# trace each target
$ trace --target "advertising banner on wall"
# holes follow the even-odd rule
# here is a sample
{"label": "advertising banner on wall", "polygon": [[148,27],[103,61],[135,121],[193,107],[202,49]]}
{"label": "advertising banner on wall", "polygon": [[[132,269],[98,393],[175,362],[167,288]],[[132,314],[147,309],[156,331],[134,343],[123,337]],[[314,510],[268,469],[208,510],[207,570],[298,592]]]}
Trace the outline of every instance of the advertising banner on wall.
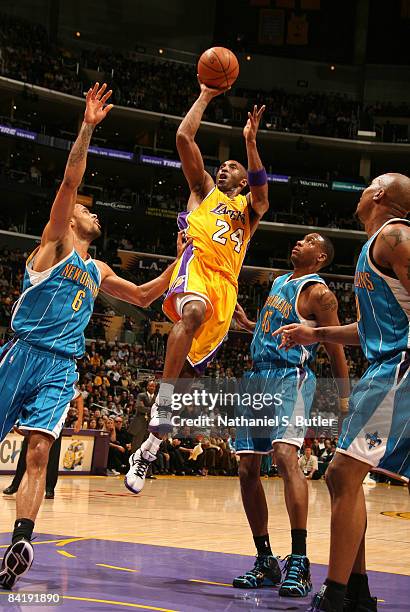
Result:
{"label": "advertising banner on wall", "polygon": [[59,465],[59,471],[70,473],[71,472],[90,472],[91,468],[95,439],[93,436],[74,436],[64,436],[62,440]]}
{"label": "advertising banner on wall", "polygon": [[24,439],[22,435],[15,433],[9,433],[5,439],[0,443],[0,472],[12,470],[15,471],[16,469],[23,442]]}

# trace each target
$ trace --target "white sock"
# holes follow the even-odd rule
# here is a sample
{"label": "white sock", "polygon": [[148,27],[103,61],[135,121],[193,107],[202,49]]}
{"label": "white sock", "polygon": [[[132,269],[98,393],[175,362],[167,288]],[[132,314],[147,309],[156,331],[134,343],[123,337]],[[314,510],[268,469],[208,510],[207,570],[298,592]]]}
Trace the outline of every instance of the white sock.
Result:
{"label": "white sock", "polygon": [[162,440],[158,438],[151,433],[150,433],[148,438],[141,446],[141,450],[143,457],[149,461],[155,460],[158,451]]}
{"label": "white sock", "polygon": [[157,406],[168,406],[172,404],[172,400],[174,389],[174,385],[167,383],[161,382],[160,386],[156,400]]}

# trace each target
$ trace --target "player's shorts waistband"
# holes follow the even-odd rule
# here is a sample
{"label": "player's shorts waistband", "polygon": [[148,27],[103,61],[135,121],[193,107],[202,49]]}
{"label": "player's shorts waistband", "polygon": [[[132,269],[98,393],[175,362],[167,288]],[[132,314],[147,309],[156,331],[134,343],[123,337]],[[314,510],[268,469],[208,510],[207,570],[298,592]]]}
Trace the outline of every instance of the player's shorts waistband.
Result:
{"label": "player's shorts waistband", "polygon": [[68,357],[68,356],[58,352],[40,348],[21,339],[15,336],[11,341],[13,347],[17,345],[19,349],[27,352],[30,351],[30,354],[36,354],[41,355],[47,358],[54,358],[60,361],[65,361],[71,364],[76,362],[75,357]]}
{"label": "player's shorts waistband", "polygon": [[253,371],[258,372],[266,371],[271,370],[274,368],[281,369],[306,369],[306,366],[298,365],[293,364],[285,360],[279,359],[274,359],[276,360],[271,360],[267,362],[255,362],[253,365]]}

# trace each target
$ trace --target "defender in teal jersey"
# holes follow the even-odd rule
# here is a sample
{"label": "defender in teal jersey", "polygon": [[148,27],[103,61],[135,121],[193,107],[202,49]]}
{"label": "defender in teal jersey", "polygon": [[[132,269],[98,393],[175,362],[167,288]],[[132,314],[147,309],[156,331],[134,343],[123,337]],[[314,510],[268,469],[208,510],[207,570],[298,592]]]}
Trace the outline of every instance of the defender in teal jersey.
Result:
{"label": "defender in teal jersey", "polygon": [[173,264],[158,278],[142,286],[137,286],[119,277],[105,263],[92,259],[88,254],[89,244],[102,233],[97,217],[84,207],[76,204],[77,189],[81,183],[86,165],[87,152],[95,126],[103,120],[113,105],[105,105],[112,92],[97,83],[87,94],[84,121],[69,156],[63,180],[52,207],[49,221],[43,233],[40,245],[27,260],[22,293],[14,307],[11,324],[15,337],[0,351],[0,440],[4,438],[18,419],[20,429],[28,435],[27,469],[17,494],[17,517],[10,548],[5,552],[0,573],[0,586],[11,589],[18,578],[27,572],[33,560],[33,549],[30,542],[35,521],[44,493],[46,469],[50,446],[60,433],[72,398],[75,394],[74,386],[78,379],[75,359],[83,355],[85,346],[84,331],[92,314],[94,302],[100,289],[113,296],[140,306],[146,306],[166,292],[173,269]]}
{"label": "defender in teal jersey", "polygon": [[282,335],[282,348],[293,350],[295,345],[322,341],[356,345],[360,344],[371,365],[353,390],[350,400],[349,416],[345,419],[336,455],[328,470],[327,481],[332,501],[331,546],[328,577],[320,592],[314,599],[311,610],[372,612],[377,609],[377,600],[370,596],[365,567],[365,534],[367,521],[362,482],[369,469],[374,469],[409,479],[410,473],[410,222],[405,220],[410,210],[410,179],[400,174],[386,174],[376,178],[363,193],[356,212],[364,226],[369,239],[363,247],[357,263],[355,278],[355,288],[358,322],[337,328],[325,327],[312,330],[305,326],[293,325],[280,329],[277,333]]}
{"label": "defender in teal jersey", "polygon": [[[246,426],[237,428],[235,447],[240,457],[239,472],[243,503],[251,528],[257,550],[257,559],[253,569],[233,581],[234,587],[247,589],[271,585],[282,581],[277,559],[272,555],[267,528],[268,522],[267,504],[260,478],[261,455],[272,452],[284,481],[286,503],[291,526],[292,550],[286,562],[284,579],[279,589],[279,595],[290,597],[305,597],[311,590],[309,562],[306,553],[308,494],[307,480],[298,466],[298,449],[302,446],[306,428],[296,422],[309,417],[317,381],[311,368],[318,346],[317,342],[308,347],[295,346],[288,352],[280,348],[280,340],[272,334],[286,322],[303,322],[314,327],[325,322],[338,325],[337,300],[318,273],[323,266],[331,263],[333,248],[329,240],[318,234],[309,234],[298,242],[290,255],[295,271],[276,278],[257,322],[252,324],[240,308],[238,320],[246,330],[253,331],[251,350],[253,368],[244,381],[243,392],[252,396],[258,393],[268,394],[276,399],[276,405],[264,407],[263,412],[245,408],[241,413],[251,419],[259,416],[274,417],[278,420],[273,427],[261,428]],[[342,346],[326,346],[342,400],[341,405],[346,406],[349,392],[348,370]]]}

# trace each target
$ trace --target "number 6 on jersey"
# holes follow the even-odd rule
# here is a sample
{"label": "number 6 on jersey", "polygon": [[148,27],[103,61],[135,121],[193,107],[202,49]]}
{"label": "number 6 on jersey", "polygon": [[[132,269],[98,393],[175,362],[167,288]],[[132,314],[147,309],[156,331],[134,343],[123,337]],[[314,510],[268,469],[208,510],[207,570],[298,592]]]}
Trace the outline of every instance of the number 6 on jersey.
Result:
{"label": "number 6 on jersey", "polygon": [[86,295],[85,291],[81,290],[79,290],[76,295],[72,303],[72,309],[77,312],[78,312],[82,305],[84,299]]}

